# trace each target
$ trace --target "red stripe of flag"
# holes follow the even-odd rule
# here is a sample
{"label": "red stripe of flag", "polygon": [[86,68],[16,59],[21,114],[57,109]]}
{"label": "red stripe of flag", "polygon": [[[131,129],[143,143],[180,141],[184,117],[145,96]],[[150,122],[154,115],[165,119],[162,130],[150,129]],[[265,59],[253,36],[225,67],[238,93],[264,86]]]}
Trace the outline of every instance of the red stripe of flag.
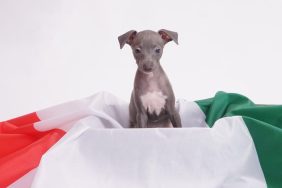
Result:
{"label": "red stripe of flag", "polygon": [[34,127],[34,123],[40,121],[36,113],[33,113],[3,122],[0,122],[0,187],[6,187],[27,173],[31,170],[37,167],[43,154],[59,140],[65,133],[63,130],[55,129],[50,131],[42,132],[38,132]]}
{"label": "red stripe of flag", "polygon": [[40,121],[39,117],[37,116],[36,112],[35,112],[28,114],[12,119],[5,121],[8,122],[14,125],[19,126],[27,124],[34,123]]}

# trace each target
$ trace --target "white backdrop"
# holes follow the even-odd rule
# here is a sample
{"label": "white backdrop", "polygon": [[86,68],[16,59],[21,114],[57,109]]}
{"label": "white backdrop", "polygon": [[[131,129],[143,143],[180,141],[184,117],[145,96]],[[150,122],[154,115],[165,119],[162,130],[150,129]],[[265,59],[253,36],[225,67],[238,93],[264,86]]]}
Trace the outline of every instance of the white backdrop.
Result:
{"label": "white backdrop", "polygon": [[281,75],[282,51],[282,1],[276,0],[269,1],[257,0],[212,1],[208,0],[159,1],[144,0],[140,1],[122,0],[20,0],[0,0],[0,121],[70,100],[84,97],[102,90],[108,91],[129,102],[136,66],[129,47],[120,50],[117,37],[127,31],[133,29],[140,31],[145,29],[158,30],[162,28],[177,31],[179,35],[179,46],[169,43],[166,47],[161,62],[168,75],[176,93],[176,97],[194,100],[211,97],[219,90],[244,94],[257,103],[282,103]]}

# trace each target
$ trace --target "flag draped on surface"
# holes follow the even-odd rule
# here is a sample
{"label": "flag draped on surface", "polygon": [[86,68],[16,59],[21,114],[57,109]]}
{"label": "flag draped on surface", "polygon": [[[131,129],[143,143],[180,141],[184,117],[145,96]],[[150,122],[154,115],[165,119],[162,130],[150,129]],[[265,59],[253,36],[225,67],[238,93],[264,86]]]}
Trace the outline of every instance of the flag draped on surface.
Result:
{"label": "flag draped on surface", "polygon": [[0,123],[0,187],[26,188],[63,187],[97,187],[101,188],[148,187],[184,187],[205,187],[209,188],[224,187],[232,188],[243,187],[261,187],[278,188],[282,187],[282,105],[257,105],[244,96],[237,94],[218,92],[213,98],[191,102],[184,100],[179,100],[176,105],[181,117],[183,128],[179,129],[162,128],[144,129],[128,129],[128,104],[110,94],[103,92],[84,99],[69,102],[52,107]]}

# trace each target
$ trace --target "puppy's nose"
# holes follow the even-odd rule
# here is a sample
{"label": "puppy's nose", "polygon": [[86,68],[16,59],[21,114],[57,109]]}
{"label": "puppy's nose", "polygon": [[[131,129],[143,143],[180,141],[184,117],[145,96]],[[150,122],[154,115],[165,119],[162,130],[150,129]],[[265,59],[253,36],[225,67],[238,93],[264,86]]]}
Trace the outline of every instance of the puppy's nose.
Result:
{"label": "puppy's nose", "polygon": [[147,72],[151,72],[152,70],[152,66],[146,65],[148,64],[144,64],[143,66],[143,70]]}

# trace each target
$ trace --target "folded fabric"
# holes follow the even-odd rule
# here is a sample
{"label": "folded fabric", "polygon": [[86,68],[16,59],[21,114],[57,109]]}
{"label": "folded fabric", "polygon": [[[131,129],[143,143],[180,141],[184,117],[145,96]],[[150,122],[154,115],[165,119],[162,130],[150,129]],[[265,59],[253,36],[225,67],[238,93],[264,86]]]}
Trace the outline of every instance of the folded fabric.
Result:
{"label": "folded fabric", "polygon": [[180,187],[205,187],[209,188],[222,187],[269,187],[274,188],[282,187],[282,130],[282,106],[276,105],[256,105],[247,98],[238,94],[219,92],[212,98],[193,102],[178,100],[176,105],[181,117],[183,128],[178,129],[164,128],[140,129],[128,129],[128,103],[123,101],[108,93],[103,92],[84,99],[69,102],[0,123],[0,187],[28,188],[71,187],[82,187],[117,188],[130,187],[134,188],[153,187]]}

